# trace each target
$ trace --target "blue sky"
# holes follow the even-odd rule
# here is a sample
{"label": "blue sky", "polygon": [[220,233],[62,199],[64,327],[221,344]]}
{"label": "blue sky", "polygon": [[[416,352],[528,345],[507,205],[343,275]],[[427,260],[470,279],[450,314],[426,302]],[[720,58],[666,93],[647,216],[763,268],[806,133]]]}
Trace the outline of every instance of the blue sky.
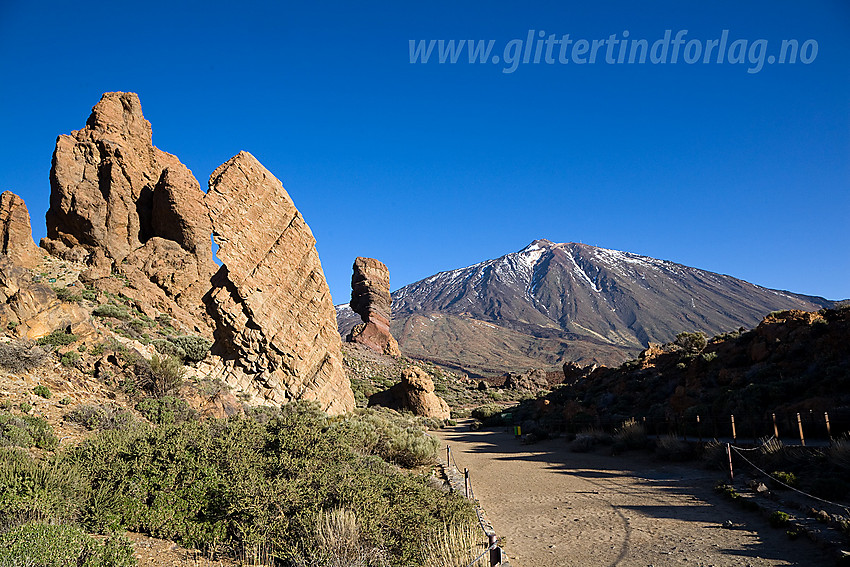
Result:
{"label": "blue sky", "polygon": [[[63,3],[0,0],[0,189],[20,193],[30,208],[36,240],[45,234],[44,215],[48,205],[50,160],[56,136],[80,128],[103,91],[137,91],[159,148],[179,156],[204,186],[214,168],[244,148],[281,179],[313,230],[335,303],[348,301],[351,264],[357,255],[376,257],[389,265],[394,289],[427,276],[518,250],[534,239],[576,241],[648,255],[739,277],[760,285],[838,299],[850,297],[850,2],[835,1],[453,2],[225,3],[221,2]],[[818,53],[807,63],[766,65],[756,74],[752,63],[683,63],[606,64],[601,54],[595,63],[527,63],[506,74],[505,63],[469,63],[465,52],[457,64],[410,63],[409,40],[493,40],[496,55],[512,40],[525,40],[529,30],[576,40],[607,38],[661,40],[667,28],[703,45],[728,30],[729,39],[767,40],[766,54],[777,54],[782,39],[815,40]]]}

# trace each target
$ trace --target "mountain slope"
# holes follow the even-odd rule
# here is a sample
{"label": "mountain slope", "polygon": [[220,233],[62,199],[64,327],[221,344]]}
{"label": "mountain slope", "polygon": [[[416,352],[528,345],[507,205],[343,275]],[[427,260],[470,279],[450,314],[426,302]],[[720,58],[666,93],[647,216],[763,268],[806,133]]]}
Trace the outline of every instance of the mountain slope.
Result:
{"label": "mountain slope", "polygon": [[[558,244],[539,239],[520,251],[457,270],[443,272],[394,291],[392,330],[406,355],[428,359],[475,372],[490,373],[536,366],[554,365],[566,359],[584,363],[617,364],[646,347],[649,342],[669,342],[681,331],[703,331],[710,335],[756,324],[769,312],[782,309],[815,310],[833,303],[823,299],[763,288],[735,278],[648,257],[575,243]],[[344,306],[337,308],[341,332],[353,323]]]}

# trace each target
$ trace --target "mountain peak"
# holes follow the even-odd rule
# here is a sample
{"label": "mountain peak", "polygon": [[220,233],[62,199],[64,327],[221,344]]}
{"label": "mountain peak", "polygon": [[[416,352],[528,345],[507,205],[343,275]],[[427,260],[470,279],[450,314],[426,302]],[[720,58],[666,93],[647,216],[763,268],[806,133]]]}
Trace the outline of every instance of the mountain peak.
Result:
{"label": "mountain peak", "polygon": [[556,244],[547,239],[536,239],[518,252],[527,252],[536,250],[541,249],[550,248]]}

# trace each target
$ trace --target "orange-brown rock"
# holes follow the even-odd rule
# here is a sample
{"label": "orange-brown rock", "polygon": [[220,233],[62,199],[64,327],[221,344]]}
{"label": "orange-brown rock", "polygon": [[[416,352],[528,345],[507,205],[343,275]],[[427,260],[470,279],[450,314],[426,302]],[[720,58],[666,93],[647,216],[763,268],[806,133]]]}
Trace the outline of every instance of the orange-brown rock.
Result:
{"label": "orange-brown rock", "polygon": [[219,246],[217,256],[224,264],[212,279],[213,287],[205,297],[207,311],[216,323],[214,353],[222,358],[213,372],[231,386],[248,394],[251,402],[279,404],[298,399],[316,400],[328,413],[337,414],[354,408],[354,396],[342,365],[340,336],[336,331],[335,312],[316,249],[312,233],[281,183],[249,153],[241,152],[213,172],[205,201],[210,215],[214,237]]}
{"label": "orange-brown rock", "polygon": [[89,320],[89,314],[77,305],[59,301],[55,292],[47,285],[32,281],[31,273],[20,266],[14,264],[7,257],[0,260],[0,327],[13,329],[18,336],[34,339],[47,335],[57,329],[71,328],[75,332]]}
{"label": "orange-brown rock", "polygon": [[[203,202],[204,194],[189,170],[176,157],[153,147],[151,125],[143,116],[140,102],[136,93],[105,93],[94,108],[84,128],[58,137],[52,163],[50,207],[46,215],[47,237],[40,243],[52,254],[70,260],[86,262],[90,267],[84,276],[96,284],[114,271],[125,272],[134,291],[128,293],[146,312],[153,309],[167,311],[190,328],[203,329],[206,325],[200,299],[209,287],[209,278],[216,270],[209,241],[210,225]],[[154,262],[150,260],[163,250],[169,253]],[[167,272],[181,273],[172,279],[166,276]]]}
{"label": "orange-brown rock", "polygon": [[369,399],[369,406],[379,405],[399,410],[407,410],[418,416],[427,417],[434,417],[440,419],[450,419],[450,409],[447,403],[435,393],[435,387],[429,375],[423,370],[415,365],[402,371],[401,381],[387,390],[372,395]]}
{"label": "orange-brown rock", "polygon": [[0,254],[8,257],[14,264],[28,268],[34,268],[42,260],[42,254],[33,241],[29,214],[23,199],[10,191],[5,191],[0,196]]}
{"label": "orange-brown rock", "polygon": [[392,356],[401,356],[398,343],[392,335],[390,330],[391,304],[389,271],[385,264],[373,258],[357,257],[353,265],[351,307],[354,312],[360,315],[363,322],[355,326],[347,337],[347,341],[362,344],[377,352]]}

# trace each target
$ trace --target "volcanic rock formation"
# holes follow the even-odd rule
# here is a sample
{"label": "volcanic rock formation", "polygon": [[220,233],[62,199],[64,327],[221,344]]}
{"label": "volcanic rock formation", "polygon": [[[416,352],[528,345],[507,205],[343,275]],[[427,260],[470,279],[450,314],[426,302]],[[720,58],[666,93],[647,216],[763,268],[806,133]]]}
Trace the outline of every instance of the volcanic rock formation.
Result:
{"label": "volcanic rock formation", "polygon": [[416,365],[403,370],[400,382],[389,389],[370,396],[369,405],[379,405],[400,410],[408,410],[418,416],[450,419],[450,409],[447,403],[435,393],[435,388],[433,382],[427,373]]}
{"label": "volcanic rock formation", "polygon": [[[103,291],[125,295],[150,318],[166,312],[185,329],[216,338],[211,352],[222,357],[213,361],[214,374],[233,387],[240,389],[255,403],[281,404],[294,399],[314,399],[329,413],[340,413],[354,407],[354,397],[343,369],[334,311],[312,234],[279,181],[249,154],[242,152],[212,173],[209,194],[205,194],[191,172],[175,157],[152,146],[151,124],[144,118],[138,96],[133,93],[106,93],[94,108],[84,128],[58,138],[52,164],[50,208],[47,213],[47,235],[41,245],[55,256],[88,265],[81,277]],[[15,297],[14,278],[10,280],[6,302],[10,321],[21,319]],[[219,268],[212,258],[210,235],[220,246],[218,254],[224,265]],[[9,206],[20,219],[20,207]],[[16,223],[15,235],[24,230]]]}
{"label": "volcanic rock formation", "polygon": [[29,213],[23,200],[17,195],[9,191],[4,191],[0,197],[0,254],[7,256],[14,264],[28,268],[33,268],[40,262],[42,255],[33,241]]}
{"label": "volcanic rock formation", "polygon": [[[209,287],[209,278],[215,271],[209,239],[210,225],[203,202],[204,194],[192,174],[176,157],[153,147],[151,125],[143,116],[140,102],[136,93],[105,93],[94,108],[84,128],[58,137],[50,175],[51,188],[50,207],[46,215],[47,236],[40,244],[55,256],[88,264],[87,278],[96,283],[117,270],[126,276],[129,287],[124,293],[135,300],[140,309],[150,315],[165,310],[190,329],[208,333],[200,299]],[[98,287],[108,287],[107,281]]]}
{"label": "volcanic rock formation", "polygon": [[208,313],[216,323],[214,353],[222,357],[216,373],[228,383],[237,385],[257,402],[282,404],[294,399],[317,400],[328,413],[337,414],[354,408],[355,400],[342,365],[340,337],[336,331],[334,309],[315,246],[315,239],[282,184],[248,152],[241,152],[213,172],[205,200],[219,248],[217,255],[224,264],[212,279],[213,287],[205,297]]}
{"label": "volcanic rock formation", "polygon": [[400,356],[401,352],[397,343],[390,331],[391,302],[389,276],[389,271],[385,264],[375,259],[362,257],[358,257],[353,264],[351,309],[361,317],[362,323],[355,326],[347,336],[347,341],[362,344],[380,353],[392,356]]}

